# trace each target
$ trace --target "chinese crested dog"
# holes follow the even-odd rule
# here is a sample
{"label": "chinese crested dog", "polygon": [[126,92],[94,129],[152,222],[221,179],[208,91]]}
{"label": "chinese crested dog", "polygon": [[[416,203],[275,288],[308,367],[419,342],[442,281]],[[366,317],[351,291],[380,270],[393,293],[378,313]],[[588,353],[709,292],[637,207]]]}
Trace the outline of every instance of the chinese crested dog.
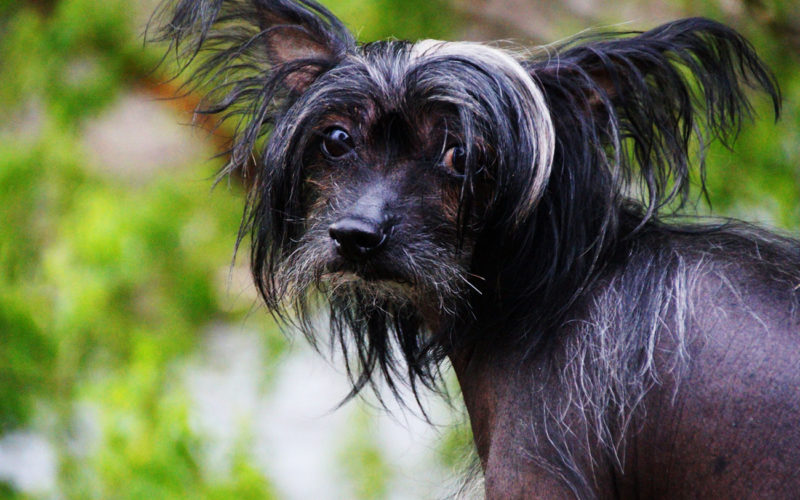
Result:
{"label": "chinese crested dog", "polygon": [[[448,357],[461,385],[489,498],[789,498],[800,492],[800,249],[798,242],[733,220],[700,223],[676,212],[691,199],[690,180],[703,181],[702,146],[712,140],[731,141],[751,112],[747,91],[765,91],[779,113],[779,87],[747,41],[727,27],[706,19],[684,19],[644,32],[594,34],[531,53],[471,42],[385,41],[362,44],[327,9],[309,0],[172,0],[161,7],[158,39],[167,40],[192,73],[188,84],[208,91],[202,112],[236,120],[227,172],[242,171],[250,186],[239,240],[249,237],[251,267],[258,290],[271,311],[313,339],[324,333],[343,351],[355,393],[381,379],[392,389],[438,385],[440,364]],[[329,311],[330,325],[319,327],[319,308]]]}

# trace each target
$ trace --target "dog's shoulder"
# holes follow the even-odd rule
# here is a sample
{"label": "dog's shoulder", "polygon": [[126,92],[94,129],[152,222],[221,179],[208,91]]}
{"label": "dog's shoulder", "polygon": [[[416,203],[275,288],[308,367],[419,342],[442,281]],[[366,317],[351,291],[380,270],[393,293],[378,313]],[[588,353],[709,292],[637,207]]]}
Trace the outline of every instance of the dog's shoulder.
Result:
{"label": "dog's shoulder", "polygon": [[691,285],[726,286],[755,300],[760,296],[774,302],[782,299],[796,302],[800,288],[800,240],[744,222],[728,220],[713,224],[660,224],[651,226],[623,241],[612,260],[611,274],[625,274],[650,276],[660,273],[667,274],[670,279],[688,279]]}
{"label": "dog's shoulder", "polygon": [[628,451],[641,458],[626,465],[663,479],[637,485],[647,496],[668,490],[673,497],[714,497],[714,491],[736,491],[745,496],[783,498],[792,493],[777,478],[796,474],[793,464],[800,462],[800,450],[788,444],[800,441],[800,429],[796,424],[800,409],[800,270],[800,244],[795,240],[743,223],[734,222],[713,226],[667,226],[648,228],[630,239],[592,292],[587,321],[581,321],[580,338],[595,337],[594,360],[617,364],[613,373],[622,374],[629,388],[641,373],[647,373],[651,384],[628,393],[642,395],[646,414],[658,417],[644,419]]}

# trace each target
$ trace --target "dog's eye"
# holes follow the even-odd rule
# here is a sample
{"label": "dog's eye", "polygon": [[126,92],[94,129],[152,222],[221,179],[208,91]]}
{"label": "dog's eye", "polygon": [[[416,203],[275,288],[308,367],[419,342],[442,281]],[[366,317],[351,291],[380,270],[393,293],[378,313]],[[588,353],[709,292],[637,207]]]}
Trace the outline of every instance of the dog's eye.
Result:
{"label": "dog's eye", "polygon": [[321,145],[322,152],[329,158],[334,159],[341,158],[349,153],[353,149],[354,145],[352,138],[347,131],[339,127],[332,127],[325,130]]}
{"label": "dog's eye", "polygon": [[466,159],[467,157],[465,148],[461,146],[454,146],[447,150],[443,158],[443,164],[445,168],[459,175],[464,175],[466,168]]}

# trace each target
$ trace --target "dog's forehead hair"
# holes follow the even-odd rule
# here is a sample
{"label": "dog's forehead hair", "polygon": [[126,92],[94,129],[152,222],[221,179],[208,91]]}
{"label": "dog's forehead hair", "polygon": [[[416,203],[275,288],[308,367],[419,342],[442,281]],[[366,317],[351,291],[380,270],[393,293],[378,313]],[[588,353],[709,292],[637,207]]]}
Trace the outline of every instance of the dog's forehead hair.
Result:
{"label": "dog's forehead hair", "polygon": [[[415,43],[388,41],[367,44],[348,56],[337,69],[332,71],[325,86],[331,90],[342,91],[359,98],[358,114],[354,118],[363,133],[372,132],[367,128],[382,120],[390,123],[399,116],[422,141],[440,140],[441,134],[432,134],[437,126],[458,127],[460,118],[471,115],[501,127],[506,117],[521,128],[521,140],[531,142],[530,147],[535,153],[531,167],[536,174],[528,199],[533,203],[549,176],[555,145],[553,124],[542,91],[514,54],[501,48],[474,42],[446,42],[435,40],[423,40]],[[485,93],[499,91],[513,93],[517,103],[513,112],[520,114],[516,117],[484,116],[498,110],[486,108]],[[471,123],[468,135],[477,140],[484,131]],[[460,108],[462,112],[448,112]],[[476,78],[482,72],[483,80]],[[481,85],[486,88],[468,88]]]}

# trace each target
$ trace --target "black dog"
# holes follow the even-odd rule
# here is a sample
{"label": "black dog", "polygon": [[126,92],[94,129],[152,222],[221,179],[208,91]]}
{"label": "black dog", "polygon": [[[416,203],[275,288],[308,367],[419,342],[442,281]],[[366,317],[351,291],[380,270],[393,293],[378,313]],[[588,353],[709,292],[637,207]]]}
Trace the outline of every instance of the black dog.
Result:
{"label": "black dog", "polygon": [[376,379],[435,387],[441,362],[448,357],[461,383],[490,497],[788,498],[800,492],[800,252],[798,243],[737,222],[692,225],[674,214],[689,198],[691,141],[731,138],[751,111],[745,88],[765,90],[779,109],[778,85],[745,39],[730,29],[704,18],[678,21],[647,32],[595,36],[530,55],[474,43],[388,41],[361,45],[329,11],[309,0],[180,0],[163,6],[161,36],[189,61],[206,49],[190,83],[211,88],[204,113],[239,117],[228,169],[249,172],[251,185],[239,239],[249,235],[254,279],[269,309],[314,340],[318,307],[329,308],[331,340],[345,352],[354,394]]}

